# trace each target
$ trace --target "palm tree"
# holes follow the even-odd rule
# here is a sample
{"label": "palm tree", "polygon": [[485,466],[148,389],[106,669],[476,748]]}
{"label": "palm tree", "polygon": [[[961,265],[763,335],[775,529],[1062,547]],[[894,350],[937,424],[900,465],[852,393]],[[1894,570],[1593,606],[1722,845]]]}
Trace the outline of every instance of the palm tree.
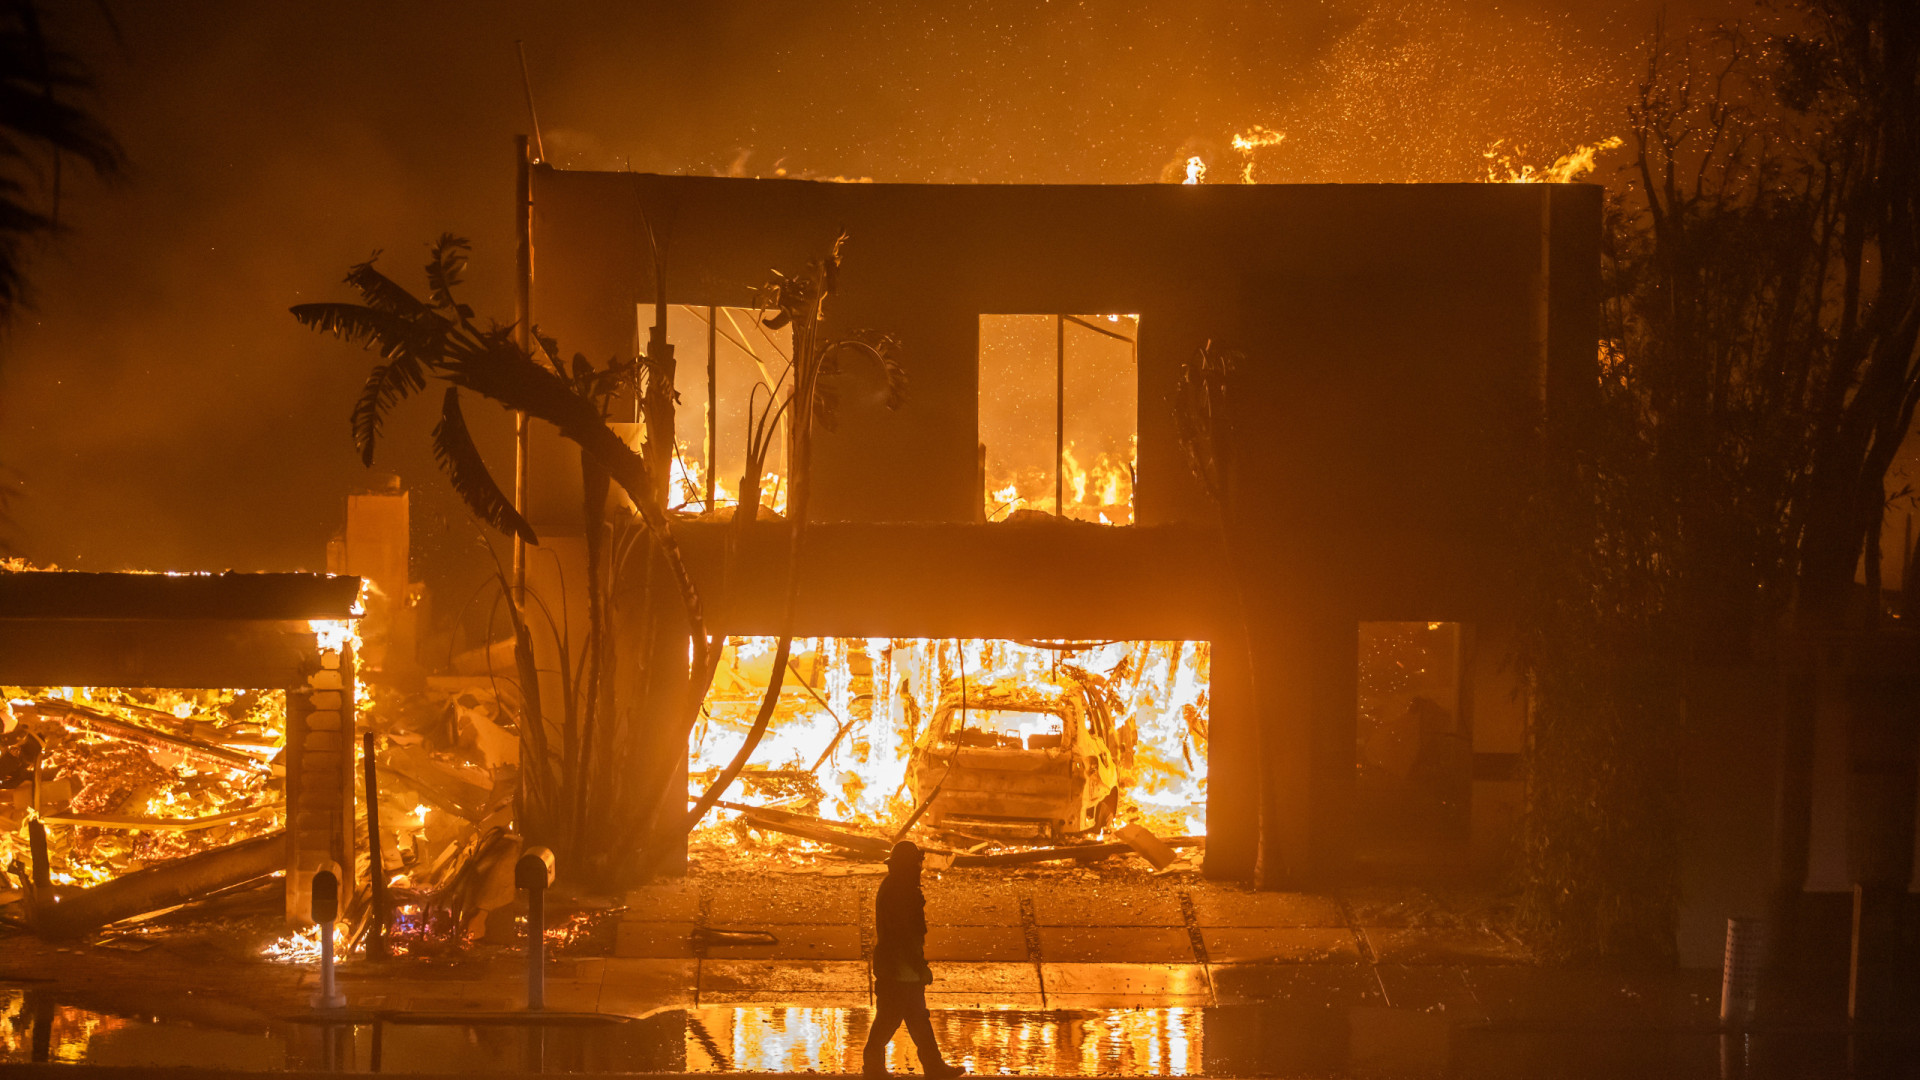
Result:
{"label": "palm tree", "polygon": [[93,114],[64,97],[92,88],[92,79],[84,64],[46,39],[38,6],[31,0],[0,0],[0,325],[5,325],[30,295],[24,269],[30,243],[59,231],[58,211],[63,165],[68,156],[80,160],[99,178],[118,175],[125,157],[115,138]]}
{"label": "palm tree", "polygon": [[[611,767],[611,741],[595,735],[612,720],[601,547],[609,482],[621,484],[637,509],[642,536],[663,561],[683,607],[693,650],[685,673],[643,671],[646,679],[686,679],[687,694],[667,721],[669,746],[692,731],[720,657],[725,635],[711,632],[660,492],[665,479],[648,465],[651,447],[633,450],[606,422],[608,400],[624,387],[646,402],[672,398],[672,385],[641,357],[596,368],[578,353],[563,367],[556,342],[534,331],[531,351],[516,344],[514,326],[477,325],[472,310],[456,298],[468,250],[466,240],[447,234],[434,245],[425,272],[429,292],[423,300],[375,269],[376,257],[351,268],[345,280],[362,302],[301,304],[290,309],[299,322],[380,354],[352,411],[352,435],[363,462],[370,466],[391,408],[437,379],[447,384],[434,436],[434,456],[471,512],[491,527],[533,545],[538,536],[495,481],[466,427],[461,390],[551,424],[581,449],[589,566],[589,639],[577,669],[565,657],[558,773],[540,703],[530,627],[516,596],[503,587],[514,631],[527,751],[521,777],[530,826],[591,876],[617,876],[613,863],[664,820],[691,828],[700,814],[688,815],[670,783],[674,772],[663,759],[637,779]],[[812,422],[789,425],[796,485],[789,509],[788,623],[797,586],[796,562],[804,519],[811,427],[833,425],[834,383],[844,356],[861,355],[877,364],[886,384],[886,407],[897,407],[905,388],[891,338],[867,333],[830,341],[820,328],[823,306],[837,279],[841,242],[800,276],[778,279],[765,298],[769,326],[794,325],[795,353],[772,392],[754,401],[746,471],[726,546],[726,561],[735,561],[743,534],[757,519],[761,472],[782,416],[807,416]],[[777,703],[789,632],[757,722],[731,768],[714,785],[699,809],[717,799],[753,750]]]}
{"label": "palm tree", "polygon": [[[643,362],[615,360],[599,370],[579,354],[563,367],[554,341],[535,332],[531,352],[516,344],[513,326],[478,325],[471,309],[456,298],[470,245],[448,233],[434,245],[424,271],[429,291],[423,300],[376,269],[377,256],[351,268],[345,279],[362,301],[300,304],[290,309],[299,322],[380,354],[351,413],[352,437],[364,464],[371,465],[389,412],[399,401],[425,390],[431,378],[447,384],[433,438],[434,457],[463,501],[481,522],[535,545],[536,533],[499,487],[471,437],[462,406],[462,389],[549,423],[580,448],[586,483],[589,534],[598,538],[609,480],[628,492],[677,589],[692,641],[693,693],[685,711],[696,713],[718,659],[720,641],[708,633],[701,601],[661,503],[653,495],[659,488],[643,454],[634,450],[605,422],[608,399],[619,388],[639,386]],[[528,754],[522,770],[523,796],[535,829],[569,855],[582,834],[590,799],[585,778],[592,775],[583,749],[590,749],[605,676],[601,633],[592,632],[579,676],[569,667],[557,773],[541,703],[526,612],[510,599]],[[597,598],[589,602],[597,617],[605,617]]]}

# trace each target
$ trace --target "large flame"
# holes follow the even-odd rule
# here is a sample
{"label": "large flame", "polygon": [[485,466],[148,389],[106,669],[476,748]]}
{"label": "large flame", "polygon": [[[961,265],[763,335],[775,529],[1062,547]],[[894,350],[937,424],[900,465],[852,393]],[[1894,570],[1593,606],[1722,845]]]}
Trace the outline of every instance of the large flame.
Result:
{"label": "large flame", "polygon": [[1486,180],[1492,183],[1574,183],[1595,170],[1597,154],[1622,146],[1622,139],[1615,136],[1579,146],[1543,168],[1518,162],[1519,150],[1507,148],[1506,140],[1497,140],[1482,154],[1488,162]]}
{"label": "large flame", "polygon": [[[1083,465],[1075,443],[1067,443],[1061,462],[1063,517],[1114,525],[1133,524],[1132,495],[1138,437],[1133,438],[1126,454],[1100,452]],[[1024,510],[1052,514],[1055,507],[1055,487],[1052,472],[1035,466],[989,477],[988,521],[1004,521],[1017,512]]]}
{"label": "large flame", "polygon": [[[914,810],[906,781],[912,746],[944,696],[966,685],[1015,682],[1054,694],[1080,671],[1103,690],[1117,726],[1134,736],[1133,766],[1125,774],[1120,816],[1167,834],[1205,834],[1206,745],[1210,651],[1206,642],[1122,641],[1054,648],[996,639],[797,638],[776,714],[751,761],[747,781],[728,798],[765,805],[774,803],[844,821],[893,827]],[[752,720],[767,681],[775,638],[731,638],[690,747],[690,790],[696,794],[732,758]],[[731,814],[722,813],[695,839],[730,844],[738,839]]]}

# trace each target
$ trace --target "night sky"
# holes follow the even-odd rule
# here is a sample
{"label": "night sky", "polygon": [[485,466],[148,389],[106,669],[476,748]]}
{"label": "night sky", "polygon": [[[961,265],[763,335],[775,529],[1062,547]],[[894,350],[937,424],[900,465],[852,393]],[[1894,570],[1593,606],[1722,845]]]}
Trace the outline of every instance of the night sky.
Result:
{"label": "night sky", "polygon": [[[1028,3],[113,3],[119,41],[91,1],[49,4],[52,25],[97,71],[98,110],[126,145],[132,168],[118,184],[69,183],[61,216],[73,231],[34,263],[37,309],[23,312],[0,350],[0,465],[14,473],[13,548],[33,561],[83,569],[320,569],[347,492],[372,480],[351,451],[346,416],[370,358],[298,327],[285,310],[301,300],[346,298],[337,282],[348,265],[381,248],[388,273],[414,284],[429,240],[447,230],[475,240],[469,300],[484,315],[511,318],[512,136],[529,128],[513,42],[524,39],[549,159],[561,167],[938,182],[1152,182],[1191,152],[1236,172],[1229,136],[1257,124],[1288,132],[1288,141],[1256,161],[1257,179],[1271,181],[1473,180],[1497,138],[1540,160],[1623,130],[1622,105],[1660,5],[1645,2],[1424,4]],[[377,465],[416,488],[416,539],[432,576],[477,533],[432,469],[427,443],[436,393],[397,414]],[[1668,7],[1669,23],[1744,5]],[[504,476],[511,455],[500,441],[494,458]]]}

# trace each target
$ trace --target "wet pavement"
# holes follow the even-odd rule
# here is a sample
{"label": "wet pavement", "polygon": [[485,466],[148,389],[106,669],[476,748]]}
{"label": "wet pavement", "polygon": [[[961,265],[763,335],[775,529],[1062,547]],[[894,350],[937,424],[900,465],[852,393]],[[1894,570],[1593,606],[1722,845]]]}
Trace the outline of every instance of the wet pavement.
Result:
{"label": "wet pavement", "polygon": [[[1634,974],[1539,967],[1499,927],[1484,898],[1440,896],[1412,889],[1264,895],[1197,879],[1059,873],[945,876],[928,882],[934,1023],[951,1055],[976,1073],[1038,1075],[1637,1077],[1920,1077],[1916,1031],[1846,1033],[1829,991],[1792,1026],[1724,1036],[1717,1027],[1718,972],[1697,970]],[[583,948],[604,954],[563,956],[547,966],[548,1018],[536,1026],[524,1015],[524,966],[511,949],[481,948],[432,960],[349,961],[339,971],[347,1012],[316,1016],[305,1005],[317,979],[312,967],[259,963],[220,928],[147,942],[55,945],[18,932],[0,937],[0,1070],[61,1069],[61,1063],[142,1069],[192,1065],[202,1072],[341,1071],[431,1074],[856,1072],[870,1009],[864,956],[871,950],[870,878],[767,874],[748,877],[700,877],[627,895]],[[701,944],[697,928],[766,929],[773,941],[747,945]],[[917,1072],[903,1033],[893,1047],[895,1072]]]}
{"label": "wet pavement", "polygon": [[[1060,1076],[1659,1077],[1912,1077],[1920,1045],[1913,1034],[1780,1031],[1727,1036],[1712,1030],[1465,1024],[1447,1016],[1382,1006],[1322,1007],[1266,1005],[1121,1009],[938,1009],[933,1023],[948,1056],[978,1074]],[[143,1069],[189,1066],[203,1073],[298,1071],[449,1075],[533,1073],[857,1073],[869,1015],[865,1008],[749,1005],[665,1009],[637,1019],[597,1020],[562,1015],[538,1026],[513,1017],[360,1016],[348,1023],[288,1018],[230,1027],[98,1012],[15,990],[0,993],[0,1067],[67,1064]],[[890,1066],[896,1074],[919,1071],[903,1032],[890,1048]]]}

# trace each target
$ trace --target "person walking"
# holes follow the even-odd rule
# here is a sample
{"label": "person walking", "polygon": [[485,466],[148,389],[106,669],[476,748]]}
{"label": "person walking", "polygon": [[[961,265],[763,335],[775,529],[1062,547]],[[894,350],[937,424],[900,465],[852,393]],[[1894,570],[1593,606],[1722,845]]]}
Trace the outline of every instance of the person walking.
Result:
{"label": "person walking", "polygon": [[863,1076],[870,1078],[887,1077],[886,1050],[891,1038],[904,1021],[914,1043],[924,1075],[932,1080],[946,1080],[966,1074],[965,1068],[944,1062],[931,1025],[924,992],[933,979],[923,951],[926,932],[924,895],[919,884],[923,855],[914,842],[896,842],[887,859],[888,871],[876,892],[876,941],[871,965],[876,1009],[863,1053]]}

